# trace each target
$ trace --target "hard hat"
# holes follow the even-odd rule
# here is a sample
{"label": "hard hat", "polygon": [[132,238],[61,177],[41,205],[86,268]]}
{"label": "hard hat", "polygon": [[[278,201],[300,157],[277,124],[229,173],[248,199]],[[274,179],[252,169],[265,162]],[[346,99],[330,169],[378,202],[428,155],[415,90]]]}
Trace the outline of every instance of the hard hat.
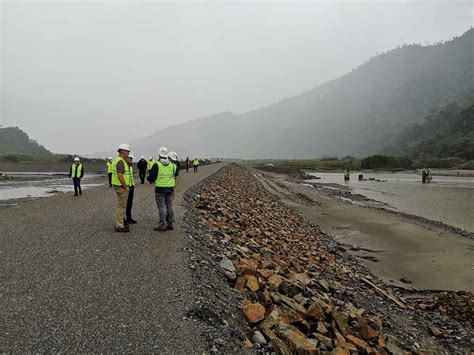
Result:
{"label": "hard hat", "polygon": [[125,150],[129,152],[131,151],[129,144],[120,144],[118,148],[118,151],[123,150]]}
{"label": "hard hat", "polygon": [[178,159],[178,156],[176,152],[172,151],[168,153],[169,158],[170,158],[175,161],[179,160]]}
{"label": "hard hat", "polygon": [[159,157],[160,156],[165,158],[168,157],[168,149],[165,147],[160,147],[158,150]]}
{"label": "hard hat", "polygon": [[149,156],[149,160],[152,160],[153,158],[153,156]]}
{"label": "hard hat", "polygon": [[145,157],[143,156],[141,156],[140,159],[145,159]]}
{"label": "hard hat", "polygon": [[74,160],[75,161],[80,161],[79,157],[75,157]]}
{"label": "hard hat", "polygon": [[132,152],[130,152],[128,156],[129,158],[133,159],[134,157]]}
{"label": "hard hat", "polygon": [[111,161],[114,159],[112,157],[108,157],[108,160]]}

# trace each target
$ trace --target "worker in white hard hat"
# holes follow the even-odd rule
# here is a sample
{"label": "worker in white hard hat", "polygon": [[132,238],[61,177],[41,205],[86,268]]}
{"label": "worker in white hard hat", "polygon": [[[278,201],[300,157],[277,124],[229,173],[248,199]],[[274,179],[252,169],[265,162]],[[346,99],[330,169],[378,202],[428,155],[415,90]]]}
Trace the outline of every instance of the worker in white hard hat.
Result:
{"label": "worker in white hard hat", "polygon": [[132,167],[134,157],[133,156],[132,152],[131,151],[126,159],[125,159],[129,167],[129,181],[128,179],[129,186],[127,202],[126,209],[125,225],[131,224],[135,224],[137,223],[132,217],[132,211],[133,201],[134,195],[135,181],[133,173],[133,165]]}
{"label": "worker in white hard hat", "polygon": [[139,177],[142,185],[144,183],[146,175],[146,171],[148,170],[148,164],[144,156],[141,156],[140,159],[137,164],[137,167],[139,171]]}
{"label": "worker in white hard hat", "polygon": [[72,165],[70,169],[69,176],[73,181],[75,194],[73,195],[76,196],[82,195],[82,191],[80,183],[82,178],[84,175],[84,169],[83,165],[80,161],[79,157],[75,157]]}
{"label": "worker in white hard hat", "polygon": [[125,159],[129,156],[131,150],[129,144],[121,144],[118,148],[118,157],[113,161],[112,168],[112,184],[117,196],[117,205],[115,211],[115,232],[129,232],[129,227],[124,224],[124,220],[126,212],[126,207],[128,196],[128,192],[130,184],[130,169]]}
{"label": "worker in white hard hat", "polygon": [[112,157],[108,157],[106,160],[106,172],[108,176],[109,184],[110,187],[112,187],[112,165],[113,159]]}
{"label": "worker in white hard hat", "polygon": [[168,158],[168,149],[165,147],[161,147],[158,151],[159,157],[158,161],[153,165],[148,178],[150,182],[154,182],[155,186],[155,199],[157,204],[159,215],[159,224],[154,230],[160,231],[173,230],[174,212],[172,202],[175,191],[177,167]]}

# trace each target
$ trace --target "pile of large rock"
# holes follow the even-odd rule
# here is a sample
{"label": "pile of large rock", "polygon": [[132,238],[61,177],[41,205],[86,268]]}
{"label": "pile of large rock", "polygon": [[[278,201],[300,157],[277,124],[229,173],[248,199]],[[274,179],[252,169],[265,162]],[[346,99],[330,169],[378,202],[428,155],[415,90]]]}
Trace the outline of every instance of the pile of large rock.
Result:
{"label": "pile of large rock", "polygon": [[[314,354],[322,352],[332,352],[338,354],[361,353],[401,353],[412,345],[400,341],[385,332],[384,315],[368,311],[371,303],[382,304],[382,312],[408,311],[411,307],[400,297],[384,289],[384,285],[346,253],[344,249],[291,208],[285,205],[269,192],[253,177],[251,172],[232,164],[215,177],[194,199],[203,219],[209,224],[210,232],[207,237],[216,240],[223,246],[224,254],[218,266],[234,287],[246,297],[241,309],[252,331],[244,342],[247,347],[271,350],[283,354]],[[417,350],[430,343],[418,340],[412,350]]]}

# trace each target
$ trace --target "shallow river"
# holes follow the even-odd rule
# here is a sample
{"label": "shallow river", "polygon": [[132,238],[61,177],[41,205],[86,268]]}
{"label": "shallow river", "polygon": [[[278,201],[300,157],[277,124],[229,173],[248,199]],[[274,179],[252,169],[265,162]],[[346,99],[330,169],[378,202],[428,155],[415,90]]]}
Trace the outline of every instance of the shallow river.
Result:
{"label": "shallow river", "polygon": [[[7,173],[8,176],[12,176],[14,180],[4,180],[0,181],[0,201],[16,199],[45,197],[53,195],[59,192],[68,192],[75,191],[71,180],[66,176],[56,174],[40,173]],[[81,182],[81,187],[84,189],[100,185],[101,184],[87,182],[98,175],[88,175],[86,174]]]}
{"label": "shallow river", "polygon": [[421,183],[421,176],[414,173],[405,172],[401,173],[375,173],[362,172],[364,179],[373,178],[386,181],[382,182],[374,181],[358,181],[358,172],[351,172],[351,181],[345,182],[342,173],[314,173],[310,174],[322,178],[318,180],[309,180],[313,183],[330,183],[349,187],[352,192],[385,203],[393,209],[444,223],[470,231],[474,231],[474,177],[434,176],[430,184]]}

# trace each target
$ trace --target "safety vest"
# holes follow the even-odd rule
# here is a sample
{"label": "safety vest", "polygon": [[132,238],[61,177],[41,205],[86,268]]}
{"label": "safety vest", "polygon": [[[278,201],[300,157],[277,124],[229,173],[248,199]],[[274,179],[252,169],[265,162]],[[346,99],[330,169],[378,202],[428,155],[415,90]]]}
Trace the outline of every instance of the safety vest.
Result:
{"label": "safety vest", "polygon": [[81,164],[75,165],[77,164],[73,164],[71,170],[71,177],[74,178],[80,178],[82,173],[83,165]]}
{"label": "safety vest", "polygon": [[107,162],[107,172],[108,174],[112,173],[112,168],[113,170],[112,163],[113,162]]}
{"label": "safety vest", "polygon": [[122,186],[122,184],[119,179],[118,177],[117,170],[117,164],[121,161],[123,162],[124,168],[124,172],[123,176],[125,180],[126,185],[130,187],[130,170],[128,165],[124,159],[122,157],[118,156],[112,163],[112,185],[117,186]]}
{"label": "safety vest", "polygon": [[159,161],[157,162],[158,168],[158,176],[156,180],[155,181],[155,186],[158,187],[175,187],[176,183],[176,177],[175,179],[176,169],[176,165],[172,163],[168,164],[170,165],[164,165]]}
{"label": "safety vest", "polygon": [[134,186],[135,184],[135,180],[133,176],[133,168],[131,165],[129,168],[129,185],[127,186]]}
{"label": "safety vest", "polygon": [[197,159],[193,161],[193,166],[198,166],[200,164],[199,159],[198,161]]}
{"label": "safety vest", "polygon": [[152,159],[154,160],[148,160],[147,163],[147,169],[150,170],[151,170],[153,166],[156,162],[156,160]]}

